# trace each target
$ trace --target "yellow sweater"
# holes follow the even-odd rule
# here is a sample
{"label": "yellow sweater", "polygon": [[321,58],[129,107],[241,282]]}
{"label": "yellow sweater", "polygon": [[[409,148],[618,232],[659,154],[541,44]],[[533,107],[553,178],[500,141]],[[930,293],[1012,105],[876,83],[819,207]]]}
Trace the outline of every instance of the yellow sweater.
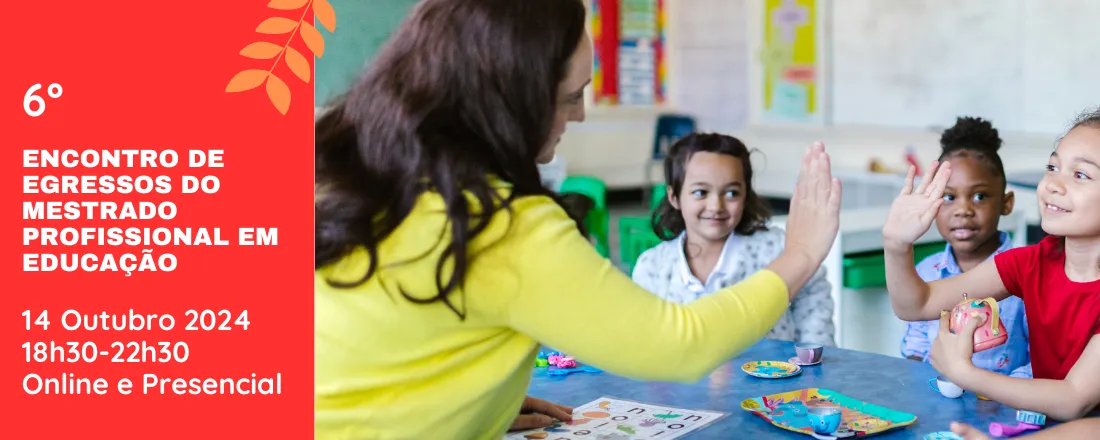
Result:
{"label": "yellow sweater", "polygon": [[667,302],[643,290],[596,253],[563,210],[547,197],[527,197],[517,200],[510,211],[497,211],[486,231],[469,246],[475,252],[464,287],[451,294],[452,303],[467,314],[463,321],[442,303],[416,304],[404,298],[398,288],[418,299],[435,295],[436,265],[449,234],[442,199],[435,193],[422,194],[411,214],[381,245],[379,257],[382,268],[367,282],[353,289],[332,288],[325,279],[354,280],[362,276],[369,260],[363,250],[315,273],[315,438],[320,439],[501,439],[518,413],[531,376],[539,342],[573,355],[576,359],[615,374],[641,380],[695,382],[766,334],[789,306],[787,287],[775,273],[764,270],[732,287],[686,306]]}

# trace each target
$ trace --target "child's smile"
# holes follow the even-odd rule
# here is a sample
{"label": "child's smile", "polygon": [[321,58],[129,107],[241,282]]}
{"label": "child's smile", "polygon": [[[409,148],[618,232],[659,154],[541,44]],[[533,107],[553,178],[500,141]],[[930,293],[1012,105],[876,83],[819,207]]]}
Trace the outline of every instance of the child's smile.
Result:
{"label": "child's smile", "polygon": [[686,165],[684,184],[676,203],[683,214],[685,226],[691,239],[713,242],[724,242],[740,221],[744,208],[745,190],[746,186],[740,158],[729,155],[707,152],[697,152],[690,157]]}
{"label": "child's smile", "polygon": [[1042,227],[1048,234],[1063,236],[1090,236],[1100,234],[1100,202],[1100,185],[1096,180],[1100,175],[1100,130],[1089,126],[1083,126],[1071,130],[1062,140],[1048,162],[1046,174],[1038,187],[1038,199],[1042,215]]}

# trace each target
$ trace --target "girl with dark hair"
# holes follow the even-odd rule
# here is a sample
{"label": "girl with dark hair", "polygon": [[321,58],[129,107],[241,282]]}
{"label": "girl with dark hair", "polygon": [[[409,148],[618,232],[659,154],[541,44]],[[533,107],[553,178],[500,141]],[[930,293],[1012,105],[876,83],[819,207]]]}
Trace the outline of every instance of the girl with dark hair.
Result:
{"label": "girl with dark hair", "polygon": [[[936,217],[936,227],[947,242],[945,249],[924,259],[915,268],[924,281],[932,281],[958,275],[972,269],[982,262],[1013,247],[1008,232],[998,231],[1000,217],[1012,213],[1015,195],[1006,189],[1006,177],[998,151],[1002,143],[998,132],[989,121],[971,117],[960,117],[954,126],[944,132],[941,138],[942,152],[938,160],[950,163],[952,174],[944,189],[943,204]],[[1024,378],[1032,377],[1026,316],[1023,301],[1013,295],[998,302],[1000,315],[1009,338],[1003,345],[974,354],[972,360],[975,365],[988,371]],[[913,360],[930,362],[932,343],[939,331],[939,320],[910,322],[902,342],[902,355]]]}
{"label": "girl with dark hair", "polygon": [[316,123],[315,342],[315,438],[498,439],[509,429],[548,425],[551,417],[569,421],[571,409],[524,397],[540,342],[612,373],[641,380],[696,381],[758,340],[772,326],[824,258],[838,230],[840,185],[831,179],[828,156],[820,145],[807,149],[793,203],[785,254],[753,277],[685,307],[648,294],[597,253],[551,191],[542,185],[536,164],[549,162],[567,122],[584,118],[583,91],[592,74],[591,44],[585,30],[585,7],[581,0],[422,0],[400,26],[361,79]]}
{"label": "girl with dark hair", "polygon": [[[913,267],[913,243],[929,229],[938,212],[949,202],[943,197],[955,171],[953,161],[934,162],[917,188],[913,187],[915,170],[910,168],[907,184],[892,205],[883,231],[888,289],[894,311],[902,320],[921,321],[940,318],[940,328],[931,348],[931,362],[939,372],[964,389],[983,395],[1012,408],[1042,413],[1052,419],[1065,421],[1080,418],[1095,410],[1100,402],[1100,305],[1100,110],[1083,113],[1058,143],[1046,166],[1047,172],[1037,187],[1042,229],[1049,235],[1036,245],[1008,249],[955,276],[929,282],[923,281]],[[964,292],[972,302],[988,298],[1000,301],[1014,294],[1026,305],[1032,380],[989,372],[973,364],[974,333],[985,317],[967,320],[964,327],[951,332],[948,311],[962,301]]]}
{"label": "girl with dark hair", "polygon": [[[692,134],[674,143],[664,163],[665,177],[668,186],[667,195],[653,215],[653,229],[664,242],[640,255],[632,274],[634,281],[655,295],[673,302],[688,304],[747,278],[772,262],[784,249],[784,230],[766,225],[771,217],[767,205],[753,190],[750,151],[738,138],[719,134]],[[824,269],[820,268],[768,334],[767,338],[835,346],[833,317],[834,305],[831,286],[826,278]]]}

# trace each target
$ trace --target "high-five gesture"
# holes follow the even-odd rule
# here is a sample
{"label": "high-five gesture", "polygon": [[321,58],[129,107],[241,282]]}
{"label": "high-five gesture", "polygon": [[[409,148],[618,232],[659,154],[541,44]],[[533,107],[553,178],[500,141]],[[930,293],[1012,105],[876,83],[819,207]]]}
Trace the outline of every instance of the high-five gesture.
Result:
{"label": "high-five gesture", "polygon": [[804,154],[798,179],[790,205],[790,210],[786,225],[786,251],[801,252],[815,268],[822,263],[833,243],[839,228],[839,216],[841,196],[841,188],[840,181],[832,177],[830,159],[821,142],[815,142]]}
{"label": "high-five gesture", "polygon": [[884,245],[894,247],[908,247],[921,237],[930,227],[943,203],[943,194],[951,173],[949,161],[941,164],[934,160],[919,185],[914,189],[915,167],[910,167],[906,179],[906,184],[891,206],[883,230]]}

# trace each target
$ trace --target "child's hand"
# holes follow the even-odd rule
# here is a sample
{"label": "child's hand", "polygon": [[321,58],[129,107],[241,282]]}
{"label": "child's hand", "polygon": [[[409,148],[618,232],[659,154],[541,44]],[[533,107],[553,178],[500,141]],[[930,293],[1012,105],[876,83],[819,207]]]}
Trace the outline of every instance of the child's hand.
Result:
{"label": "child's hand", "polygon": [[931,362],[936,369],[953,381],[957,380],[967,368],[973,368],[972,358],[974,346],[973,337],[975,331],[985,320],[985,316],[980,314],[971,316],[967,319],[963,328],[957,333],[950,333],[950,314],[942,311],[939,332],[937,338],[933,341],[931,355]]}
{"label": "child's hand", "polygon": [[958,422],[953,422],[951,425],[951,431],[960,436],[965,440],[991,440],[991,438],[982,431],[964,423]]}
{"label": "child's hand", "polygon": [[573,408],[555,404],[544,400],[527,396],[521,408],[521,411],[511,426],[509,430],[523,430],[547,427],[551,426],[555,419],[566,422],[572,421],[572,416]]}
{"label": "child's hand", "polygon": [[915,174],[915,167],[909,167],[905,185],[899,195],[891,205],[883,231],[884,244],[894,247],[909,247],[929,229],[943,202],[942,197],[951,173],[949,162],[941,164],[937,161],[933,161],[922,181],[914,191],[913,187]]}
{"label": "child's hand", "polygon": [[822,143],[816,142],[804,155],[799,176],[790,205],[790,210],[786,224],[786,251],[795,251],[808,259],[809,267],[818,267],[826,256],[833,243],[839,228],[839,217],[841,194],[840,180],[832,178],[829,158]]}

